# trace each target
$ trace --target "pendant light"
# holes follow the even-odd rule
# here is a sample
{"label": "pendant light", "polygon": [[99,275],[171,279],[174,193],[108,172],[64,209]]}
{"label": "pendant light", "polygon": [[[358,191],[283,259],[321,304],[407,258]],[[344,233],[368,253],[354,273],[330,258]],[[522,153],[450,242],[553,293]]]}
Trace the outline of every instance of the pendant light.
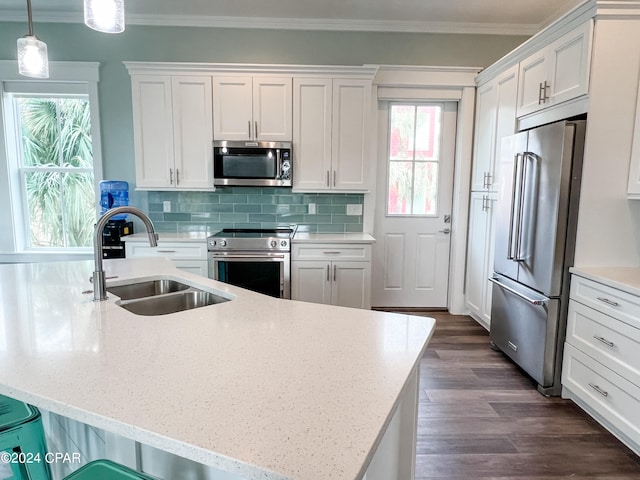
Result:
{"label": "pendant light", "polygon": [[84,0],[84,20],[86,25],[95,30],[106,33],[120,33],[125,30],[124,7],[124,0]]}
{"label": "pendant light", "polygon": [[49,72],[47,46],[45,43],[37,39],[33,33],[31,1],[27,0],[28,28],[28,34],[17,40],[18,69],[20,74],[24,76],[36,78],[49,78]]}

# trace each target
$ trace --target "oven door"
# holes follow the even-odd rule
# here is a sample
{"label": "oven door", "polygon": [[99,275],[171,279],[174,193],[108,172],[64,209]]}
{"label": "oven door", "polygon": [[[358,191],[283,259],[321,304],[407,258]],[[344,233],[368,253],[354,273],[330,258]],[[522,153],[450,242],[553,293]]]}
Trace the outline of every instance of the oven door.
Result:
{"label": "oven door", "polygon": [[290,252],[209,252],[209,278],[227,283],[278,298],[290,299]]}

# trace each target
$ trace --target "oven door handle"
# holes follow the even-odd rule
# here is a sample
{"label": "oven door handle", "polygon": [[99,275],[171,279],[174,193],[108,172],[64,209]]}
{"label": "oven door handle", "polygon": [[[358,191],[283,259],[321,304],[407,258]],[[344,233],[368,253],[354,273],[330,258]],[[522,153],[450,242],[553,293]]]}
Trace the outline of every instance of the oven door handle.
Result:
{"label": "oven door handle", "polygon": [[227,259],[251,259],[255,260],[266,259],[284,259],[286,255],[282,254],[267,253],[261,254],[239,254],[217,253],[211,253],[212,257],[216,258]]}

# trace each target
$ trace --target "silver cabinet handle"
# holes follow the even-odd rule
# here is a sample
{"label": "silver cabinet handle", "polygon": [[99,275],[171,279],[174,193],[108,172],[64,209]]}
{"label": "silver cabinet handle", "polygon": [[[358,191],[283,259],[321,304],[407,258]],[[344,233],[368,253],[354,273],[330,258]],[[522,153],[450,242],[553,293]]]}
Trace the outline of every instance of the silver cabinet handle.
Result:
{"label": "silver cabinet handle", "polygon": [[489,189],[492,184],[491,180],[493,176],[489,173],[491,172],[484,172],[483,179],[483,188]]}
{"label": "silver cabinet handle", "polygon": [[488,278],[489,281],[497,285],[507,291],[528,302],[534,305],[544,305],[547,300],[546,298],[542,299],[533,299],[524,295],[516,290],[509,287],[494,278]]}
{"label": "silver cabinet handle", "polygon": [[608,346],[609,347],[614,347],[615,345],[614,343],[609,341],[602,337],[594,335],[593,338]]}
{"label": "silver cabinet handle", "polygon": [[327,267],[327,271],[326,280],[328,283],[330,280],[330,266],[328,263]]}
{"label": "silver cabinet handle", "polygon": [[324,251],[323,254],[330,255],[338,255],[342,253],[338,251],[337,251]]}
{"label": "silver cabinet handle", "polygon": [[328,170],[327,169],[326,182],[327,187],[330,187],[330,171]]}
{"label": "silver cabinet handle", "polygon": [[597,385],[595,385],[591,383],[587,384],[593,389],[603,396],[606,397],[608,397],[608,392],[602,389]]}
{"label": "silver cabinet handle", "polygon": [[176,251],[174,250],[157,250],[158,253],[176,253]]}
{"label": "silver cabinet handle", "polygon": [[483,212],[487,212],[489,209],[489,201],[488,203],[489,198],[487,195],[483,195],[482,200],[482,206],[481,208]]}
{"label": "silver cabinet handle", "polygon": [[251,138],[251,123],[249,119],[248,121],[248,134],[250,140]]}
{"label": "silver cabinet handle", "polygon": [[179,183],[179,169],[176,169],[176,185],[180,184]]}
{"label": "silver cabinet handle", "polygon": [[542,104],[544,101],[544,91],[543,84],[541,81],[539,84],[539,92],[538,105]]}
{"label": "silver cabinet handle", "polygon": [[259,122],[255,121],[255,129],[254,131],[256,140],[258,137],[258,123]]}
{"label": "silver cabinet handle", "polygon": [[336,184],[336,172],[334,169],[333,174],[333,185],[335,188]]}
{"label": "silver cabinet handle", "polygon": [[611,306],[615,306],[615,307],[619,306],[619,303],[616,302],[603,297],[597,297],[598,300],[602,302]]}
{"label": "silver cabinet handle", "polygon": [[333,267],[333,280],[335,283],[336,279],[336,272],[337,268],[335,264]]}
{"label": "silver cabinet handle", "polygon": [[173,169],[170,168],[170,184],[173,185]]}

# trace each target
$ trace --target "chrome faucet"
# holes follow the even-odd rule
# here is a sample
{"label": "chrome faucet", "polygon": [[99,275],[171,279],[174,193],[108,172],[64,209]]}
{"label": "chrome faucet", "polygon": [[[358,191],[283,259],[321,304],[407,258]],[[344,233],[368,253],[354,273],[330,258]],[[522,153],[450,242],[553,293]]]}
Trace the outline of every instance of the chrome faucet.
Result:
{"label": "chrome faucet", "polygon": [[103,247],[102,243],[103,235],[103,231],[109,219],[116,215],[126,213],[136,215],[144,224],[148,234],[150,246],[157,247],[157,235],[155,232],[153,224],[148,216],[142,211],[134,207],[123,206],[111,209],[101,216],[95,227],[94,234],[94,252],[95,270],[92,278],[94,289],[94,301],[104,301],[107,297],[105,278],[105,274],[103,268]]}

